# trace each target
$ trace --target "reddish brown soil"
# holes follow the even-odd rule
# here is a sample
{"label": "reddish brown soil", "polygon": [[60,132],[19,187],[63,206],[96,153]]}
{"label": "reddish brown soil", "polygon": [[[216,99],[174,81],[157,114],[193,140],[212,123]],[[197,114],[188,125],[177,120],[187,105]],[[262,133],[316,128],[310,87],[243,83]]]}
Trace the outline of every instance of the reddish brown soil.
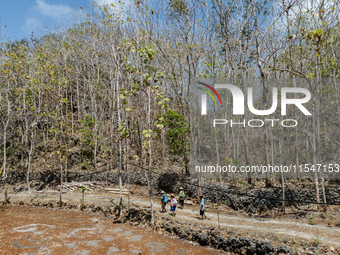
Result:
{"label": "reddish brown soil", "polygon": [[114,224],[109,220],[101,216],[79,212],[38,208],[20,207],[7,206],[1,207],[0,214],[0,254],[79,254],[83,255],[88,254],[196,254],[198,255],[219,254],[219,252],[205,247],[195,246],[191,244],[160,235],[148,230],[130,226],[129,224]]}

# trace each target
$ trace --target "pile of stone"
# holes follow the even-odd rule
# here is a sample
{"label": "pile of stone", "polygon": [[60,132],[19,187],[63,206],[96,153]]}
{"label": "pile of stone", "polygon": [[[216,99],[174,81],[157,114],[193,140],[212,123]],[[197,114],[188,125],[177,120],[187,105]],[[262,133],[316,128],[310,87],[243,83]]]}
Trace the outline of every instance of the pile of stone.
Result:
{"label": "pile of stone", "polygon": [[[62,192],[64,193],[77,192],[82,191],[83,188],[85,188],[86,192],[92,192],[99,189],[100,189],[104,188],[99,184],[95,182],[77,182],[71,181],[73,182],[66,182],[62,183]],[[60,190],[60,185],[57,186],[58,190]]]}

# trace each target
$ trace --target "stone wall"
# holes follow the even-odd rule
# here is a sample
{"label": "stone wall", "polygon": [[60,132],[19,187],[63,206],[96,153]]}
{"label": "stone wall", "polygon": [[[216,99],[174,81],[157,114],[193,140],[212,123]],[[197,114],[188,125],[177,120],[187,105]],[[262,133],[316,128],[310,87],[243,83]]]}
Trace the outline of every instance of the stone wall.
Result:
{"label": "stone wall", "polygon": [[[201,184],[201,190],[207,200],[214,199],[215,202],[224,203],[236,210],[244,210],[252,213],[265,211],[282,207],[282,189],[278,188],[260,189],[255,189],[244,192],[238,192],[235,190],[231,189],[229,185],[206,184]],[[179,175],[171,173],[166,173],[159,175],[153,175],[153,183],[155,190],[163,190],[169,193],[173,193],[177,194],[181,185],[184,189],[185,193],[188,198],[197,198],[197,180],[188,178],[182,180]],[[89,181],[115,184],[119,184],[118,173],[100,172],[87,172],[68,172],[67,179],[69,182],[74,181],[80,182],[85,181]],[[297,205],[307,205],[303,202],[315,201],[316,193],[313,189],[300,188],[298,189],[286,189],[285,194],[286,200],[294,200],[285,202],[286,206]],[[60,182],[60,174],[54,171],[45,171],[32,173],[30,178],[32,181],[32,187],[38,190],[42,189],[48,185],[57,186]],[[123,173],[122,176],[123,185],[127,183],[144,186],[149,185],[144,173]],[[18,171],[13,171],[8,174],[6,182],[12,185],[26,182],[26,175]],[[326,197],[328,203],[340,203],[340,188],[326,188]],[[0,185],[4,185],[3,180]]]}
{"label": "stone wall", "polygon": [[[79,182],[88,181],[105,183],[107,181],[108,183],[117,184],[119,183],[118,173],[102,172],[88,172],[84,171],[82,172],[68,172],[66,178],[68,182],[76,181]],[[60,185],[60,173],[53,171],[44,171],[42,172],[34,172],[30,174],[30,179],[34,184],[55,185]],[[123,184],[127,184],[127,183],[145,186],[149,185],[144,173],[128,173],[130,174],[123,173],[122,178]],[[26,174],[18,171],[10,171],[6,180],[7,184],[13,185],[21,183],[26,182]],[[0,182],[0,186],[5,184],[3,180]]]}
{"label": "stone wall", "polygon": [[[282,194],[283,190],[280,188],[259,188],[243,192],[239,192],[230,188],[228,185],[208,184],[201,184],[201,190],[206,199],[215,201],[219,203],[224,203],[236,210],[243,210],[254,213],[282,207]],[[309,204],[303,202],[312,202],[316,201],[316,193],[315,189],[300,188],[296,189],[285,189],[285,206],[297,205],[295,206]],[[177,184],[175,188],[178,190],[179,186],[183,186],[184,189],[189,197],[197,197],[197,184],[196,180],[183,180]],[[325,188],[327,203],[335,203],[340,204],[340,188]],[[320,200],[323,201],[322,196],[320,193]]]}

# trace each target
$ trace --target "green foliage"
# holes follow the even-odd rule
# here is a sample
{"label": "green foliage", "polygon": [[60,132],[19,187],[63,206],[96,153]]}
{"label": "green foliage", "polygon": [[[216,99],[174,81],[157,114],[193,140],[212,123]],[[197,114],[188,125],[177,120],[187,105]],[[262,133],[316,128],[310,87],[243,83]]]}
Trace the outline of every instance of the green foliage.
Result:
{"label": "green foliage", "polygon": [[87,168],[87,163],[85,162],[84,161],[81,165],[81,169],[86,170]]}
{"label": "green foliage", "polygon": [[312,238],[312,245],[316,247],[320,244],[320,241],[317,239]]}
{"label": "green foliage", "polygon": [[[82,128],[77,131],[80,135],[81,149],[81,154],[86,158],[91,159],[93,156],[94,142],[95,136],[94,131],[94,127],[95,123],[100,124],[100,122],[96,120],[93,116],[89,115],[86,115],[84,119],[79,122],[82,124]],[[98,132],[97,133],[97,139],[99,139]]]}
{"label": "green foliage", "polygon": [[225,201],[224,204],[228,206],[230,206],[230,201]]}
{"label": "green foliage", "polygon": [[126,138],[128,136],[128,132],[126,127],[126,123],[124,121],[118,128],[118,130],[123,138]]}
{"label": "green foliage", "polygon": [[156,124],[164,124],[167,129],[166,134],[166,140],[171,154],[176,156],[179,155],[185,155],[183,154],[189,155],[189,149],[190,143],[189,138],[190,132],[190,128],[189,124],[185,118],[181,115],[171,110],[168,110],[167,113],[162,116]]}
{"label": "green foliage", "polygon": [[95,118],[94,120],[93,116],[89,115],[86,115],[84,119],[79,122],[83,123],[86,128],[93,128],[93,127],[95,123]]}
{"label": "green foliage", "polygon": [[239,163],[240,162],[236,159],[232,159],[232,163],[235,165],[238,165]]}
{"label": "green foliage", "polygon": [[311,215],[309,220],[308,223],[310,225],[315,225],[315,221],[314,223],[315,216],[313,215]]}
{"label": "green foliage", "polygon": [[83,193],[88,189],[84,186],[82,186],[81,189],[82,193]]}
{"label": "green foliage", "polygon": [[150,46],[143,49],[140,49],[138,50],[140,58],[141,58],[144,64],[148,64],[149,63],[153,60],[154,50],[153,51],[152,46]]}
{"label": "green foliage", "polygon": [[225,158],[224,161],[227,165],[228,164],[232,161],[228,158]]}
{"label": "green foliage", "polygon": [[189,14],[189,10],[187,5],[185,1],[183,0],[172,0],[171,2],[170,0],[169,7],[168,7],[171,11],[171,16],[173,17],[184,16]]}

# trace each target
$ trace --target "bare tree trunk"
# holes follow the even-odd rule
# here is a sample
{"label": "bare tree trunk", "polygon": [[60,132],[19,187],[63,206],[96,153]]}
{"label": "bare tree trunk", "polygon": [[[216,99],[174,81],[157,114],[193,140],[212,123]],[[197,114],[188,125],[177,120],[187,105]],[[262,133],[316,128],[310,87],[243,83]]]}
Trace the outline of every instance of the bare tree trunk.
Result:
{"label": "bare tree trunk", "polygon": [[[316,194],[316,202],[319,203],[320,203],[320,199],[319,188],[318,176],[317,171],[314,171],[315,180]],[[316,152],[315,153],[314,148],[313,149],[313,162],[315,166],[317,164],[316,155],[315,156]],[[319,209],[319,204],[318,207]],[[314,147],[314,144],[313,146]]]}
{"label": "bare tree trunk", "polygon": [[68,180],[68,176],[67,178],[68,172],[68,149],[67,142],[69,141],[66,141],[65,156],[65,175],[64,179],[65,177],[65,182],[69,181]]}
{"label": "bare tree trunk", "polygon": [[59,207],[63,206],[62,205],[62,194],[63,178],[63,168],[62,163],[61,161],[60,170],[60,185],[59,200]]}
{"label": "bare tree trunk", "polygon": [[[216,151],[217,161],[217,165],[219,165],[219,150],[217,138],[215,135],[215,139]],[[222,181],[222,179],[221,172],[219,172],[219,179],[221,183]]]}
{"label": "bare tree trunk", "polygon": [[[123,206],[122,191],[122,140],[120,134],[119,137],[119,170],[118,174],[119,182],[119,217],[123,216],[122,215]],[[121,123],[121,119],[120,102],[120,98],[118,84],[117,85],[117,96],[118,120],[118,124],[120,127]]]}
{"label": "bare tree trunk", "polygon": [[[254,1],[252,0],[252,10],[254,21],[254,31],[255,41],[256,51],[257,65],[259,69],[261,75],[262,81],[261,81],[263,86],[262,89],[262,107],[266,109],[267,103],[268,89],[266,80],[267,76],[261,60],[261,51],[259,39],[257,13]],[[266,166],[269,166],[270,162],[269,151],[269,145],[268,130],[266,127],[264,132],[265,154],[265,160]],[[266,187],[270,187],[271,183],[267,171],[266,176]]]}
{"label": "bare tree trunk", "polygon": [[29,152],[28,167],[26,179],[27,182],[28,192],[31,192],[30,185],[30,181],[29,179],[30,175],[31,165],[33,149],[34,137],[33,132],[34,132],[32,127],[31,142],[30,150]]}
{"label": "bare tree trunk", "polygon": [[[269,154],[269,147],[268,134],[268,130],[266,127],[264,134],[265,150],[265,159],[266,165],[268,168],[270,163]],[[271,184],[271,180],[268,174],[268,171],[266,174],[266,187],[271,187],[272,183]]]}
{"label": "bare tree trunk", "polygon": [[7,160],[7,153],[6,149],[7,137],[7,129],[9,122],[9,116],[8,118],[5,125],[4,132],[3,150],[3,168],[2,173],[3,171],[3,176],[5,176],[6,178],[7,172],[6,166]]}
{"label": "bare tree trunk", "polygon": [[[285,182],[284,173],[282,170],[281,174],[282,184],[282,208],[284,215],[285,213]],[[282,144],[281,137],[280,135],[279,142],[279,148],[280,160],[281,165],[282,163]]]}
{"label": "bare tree trunk", "polygon": [[[154,224],[155,220],[154,219],[153,198],[153,189],[152,164],[152,135],[150,135],[149,154],[149,166],[150,190],[150,196],[151,214],[151,224]],[[148,87],[148,125],[149,131],[151,128],[151,89],[152,88]]]}
{"label": "bare tree trunk", "polygon": [[323,202],[326,203],[327,203],[326,195],[325,191],[324,182],[324,177],[322,176],[322,172],[321,174],[321,182],[323,197]]}
{"label": "bare tree trunk", "polygon": [[284,174],[282,170],[281,174],[282,180],[282,204],[283,212],[285,215],[285,185]]}
{"label": "bare tree trunk", "polygon": [[[250,165],[249,164],[248,153],[248,147],[246,139],[246,134],[244,133],[244,129],[242,129],[242,138],[244,145],[245,154],[245,158],[246,166]],[[248,184],[251,184],[252,182],[251,173],[249,173],[251,172],[247,173],[247,180]]]}

